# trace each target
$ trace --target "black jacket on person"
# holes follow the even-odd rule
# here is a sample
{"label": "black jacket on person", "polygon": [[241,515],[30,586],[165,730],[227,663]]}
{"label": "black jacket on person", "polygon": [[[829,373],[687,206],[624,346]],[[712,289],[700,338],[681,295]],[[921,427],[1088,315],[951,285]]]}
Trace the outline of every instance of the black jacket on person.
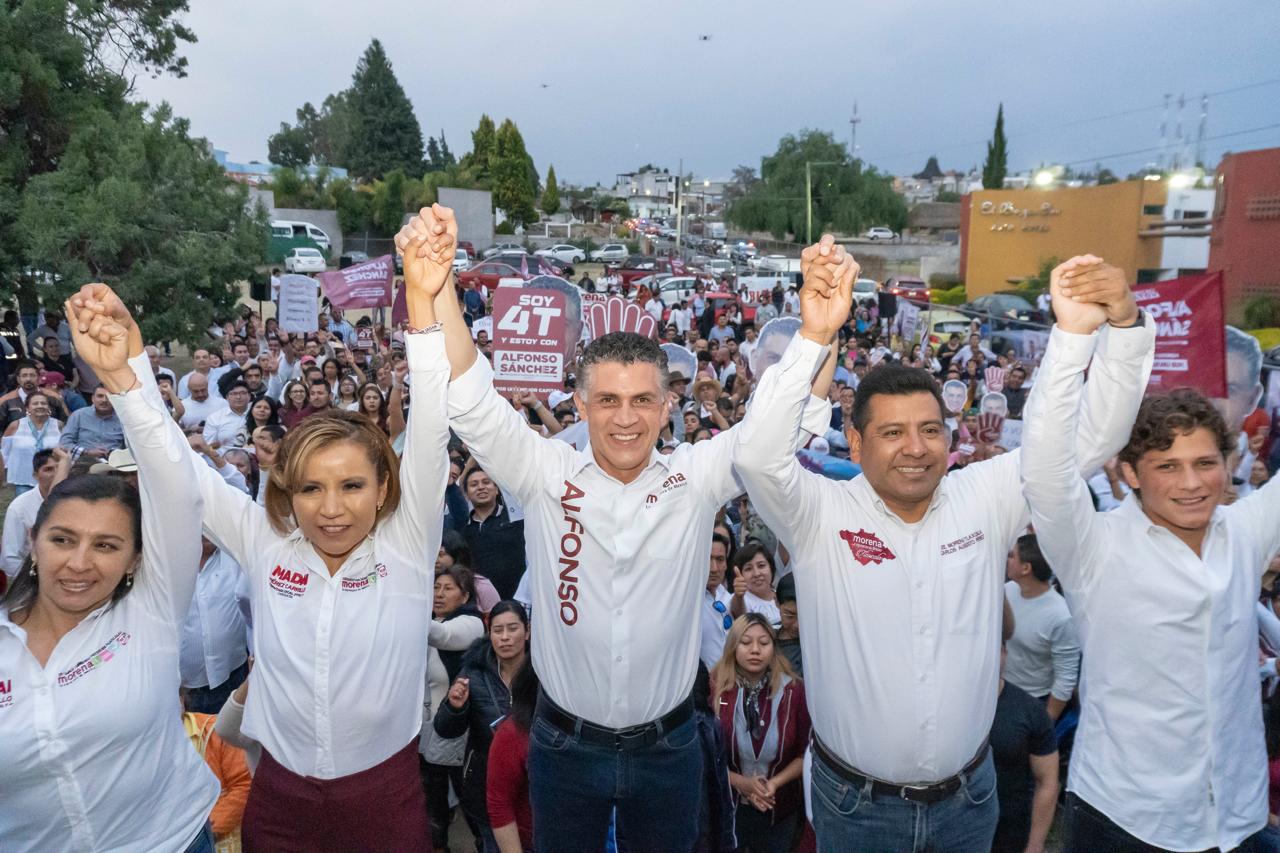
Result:
{"label": "black jacket on person", "polygon": [[433,722],[436,733],[441,737],[454,738],[469,732],[463,768],[463,791],[459,792],[465,811],[475,819],[488,824],[486,800],[487,760],[496,724],[509,713],[511,699],[509,690],[500,677],[499,663],[488,636],[476,641],[466,653],[458,676],[469,678],[469,699],[462,709],[456,709],[446,700],[438,709]]}
{"label": "black jacket on person", "polygon": [[[450,686],[458,676],[470,649],[460,650],[437,649],[439,656],[448,676]],[[468,601],[454,611],[443,617],[440,621],[447,621],[462,616],[473,616],[483,621],[484,617],[474,601]]]}
{"label": "black jacket on person", "polygon": [[491,582],[501,598],[508,599],[514,596],[526,569],[526,558],[523,519],[512,522],[508,508],[500,503],[493,513],[482,522],[476,521],[468,515],[461,531],[472,554],[475,564],[472,568]]}

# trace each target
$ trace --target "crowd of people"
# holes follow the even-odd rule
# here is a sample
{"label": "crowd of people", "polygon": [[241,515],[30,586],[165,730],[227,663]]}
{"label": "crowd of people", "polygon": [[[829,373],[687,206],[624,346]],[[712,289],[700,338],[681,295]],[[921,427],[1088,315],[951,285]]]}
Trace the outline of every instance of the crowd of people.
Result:
{"label": "crowd of people", "polygon": [[0,674],[0,850],[458,850],[461,823],[478,851],[1041,851],[1057,823],[1068,851],[1280,849],[1280,700],[1275,699],[1280,629],[1273,593],[1280,547],[1280,487],[1271,484],[1280,437],[1258,399],[1260,364],[1239,348],[1227,360],[1248,400],[1211,401],[1191,389],[1146,396],[1155,326],[1137,307],[1120,269],[1083,255],[1054,269],[1047,347],[996,352],[983,324],[936,347],[903,336],[878,301],[855,301],[856,261],[828,236],[802,253],[803,286],[778,290],[747,319],[698,291],[688,303],[650,302],[662,340],[613,331],[583,345],[561,393],[499,395],[487,335],[471,333],[488,300],[451,283],[456,228],[451,211],[434,205],[401,231],[408,323],[390,330],[327,305],[313,332],[288,334],[250,310],[216,329],[178,377],[109,286],[88,284],[24,337],[11,311],[0,328],[12,390],[0,398],[5,473],[15,495],[3,522]]}

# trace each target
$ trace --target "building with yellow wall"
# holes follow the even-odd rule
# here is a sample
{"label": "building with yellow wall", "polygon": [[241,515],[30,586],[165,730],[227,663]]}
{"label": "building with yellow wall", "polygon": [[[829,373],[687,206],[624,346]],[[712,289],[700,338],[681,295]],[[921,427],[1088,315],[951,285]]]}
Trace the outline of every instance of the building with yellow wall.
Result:
{"label": "building with yellow wall", "polygon": [[[1170,261],[1172,244],[1203,243],[1206,260],[1208,247],[1207,231],[1198,231],[1198,222],[1212,210],[1210,191],[1189,191],[1210,195],[1206,210],[1168,211],[1171,192],[1165,180],[1138,180],[1099,186],[984,190],[967,195],[961,209],[961,272],[969,298],[1004,290],[1037,273],[1043,262],[1091,252],[1126,270],[1130,282],[1151,281],[1199,271],[1207,262]],[[1189,227],[1169,226],[1186,215]]]}

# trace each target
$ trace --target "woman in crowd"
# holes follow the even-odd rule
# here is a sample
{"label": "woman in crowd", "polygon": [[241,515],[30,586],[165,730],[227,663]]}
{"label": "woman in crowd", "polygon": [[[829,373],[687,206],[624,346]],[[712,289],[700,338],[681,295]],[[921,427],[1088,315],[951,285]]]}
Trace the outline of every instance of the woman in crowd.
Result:
{"label": "woman in crowd", "polygon": [[729,751],[730,783],[737,796],[736,829],[740,850],[755,853],[786,853],[801,827],[803,799],[801,780],[804,753],[810,739],[810,724],[801,681],[794,676],[784,656],[776,653],[774,629],[761,614],[751,613],[736,619],[726,639],[725,650],[712,675],[713,695],[717,698],[720,723]]}
{"label": "woman in crowd", "polygon": [[776,569],[773,557],[759,541],[749,541],[733,555],[732,562],[734,569],[731,585],[733,592],[729,610],[735,617],[748,613],[760,613],[774,629],[780,624],[780,614],[773,585]]}
{"label": "woman in crowd", "polygon": [[506,718],[496,727],[488,753],[486,805],[493,836],[500,853],[526,853],[533,849],[532,821],[527,769],[529,738],[539,691],[539,680],[528,656],[510,683],[510,706]]}
{"label": "woman in crowd", "polygon": [[466,740],[462,737],[450,739],[438,735],[433,724],[435,710],[444,704],[449,688],[461,669],[464,652],[484,636],[484,623],[474,601],[474,586],[471,571],[463,565],[451,565],[437,571],[433,599],[434,617],[425,683],[428,702],[423,705],[419,745],[421,774],[432,824],[431,831],[432,848],[438,851],[447,849],[448,828],[450,823],[449,788],[451,781],[456,792],[462,791],[462,769]]}
{"label": "woman in crowd", "polygon": [[[441,547],[435,565],[437,577],[445,568],[456,566],[472,568],[473,560],[470,549],[461,533],[453,529],[445,529],[442,535]],[[483,617],[487,618],[496,604],[501,600],[501,596],[490,581],[482,575],[472,573],[475,593],[475,602]]]}
{"label": "woman in crowd", "polygon": [[277,425],[281,424],[279,415],[280,407],[275,399],[269,396],[263,396],[252,404],[246,417],[245,424],[247,431],[250,436],[260,427]]}
{"label": "woman in crowd", "polygon": [[372,420],[382,431],[390,436],[388,402],[375,383],[366,383],[359,388],[356,397],[356,406],[355,410]]}
{"label": "woman in crowd", "polygon": [[528,658],[529,625],[525,607],[516,601],[504,600],[496,605],[490,615],[488,640],[479,640],[469,651],[458,675],[449,689],[447,700],[436,713],[434,723],[436,733],[449,739],[467,734],[467,746],[459,795],[470,824],[479,828],[486,853],[496,853],[497,845],[490,825],[486,802],[487,763],[494,727],[508,712],[511,700],[510,687],[512,680]]}
{"label": "woman in crowd", "polygon": [[35,453],[44,449],[57,447],[61,431],[61,423],[52,416],[53,409],[49,396],[42,391],[34,391],[27,395],[24,405],[25,416],[8,425],[0,442],[0,451],[6,470],[6,481],[15,487],[15,496],[30,490],[36,486],[32,463]]}
{"label": "woman in crowd", "polygon": [[348,411],[359,411],[359,398],[357,394],[357,383],[354,376],[347,374],[341,377],[338,384],[338,391],[334,405],[338,408]]}
{"label": "woman in crowd", "polygon": [[248,494],[254,496],[258,495],[260,483],[260,471],[255,456],[242,448],[234,448],[223,453],[223,458],[237,469],[244,478]]}
{"label": "woman in crowd", "polygon": [[[439,544],[442,513],[448,432],[444,417],[448,366],[432,302],[448,275],[448,264],[414,254],[405,264],[411,326],[425,330],[405,335],[417,406],[400,461],[381,432],[357,415],[339,412],[310,419],[288,433],[277,454],[262,507],[195,458],[172,421],[142,429],[125,424],[131,445],[171,444],[170,452],[188,460],[186,479],[161,498],[176,504],[195,487],[202,498],[205,534],[240,564],[248,578],[254,623],[255,664],[244,719],[244,733],[264,747],[244,817],[243,840],[248,851],[406,850],[426,848],[429,836],[416,755],[427,660],[426,638],[434,630],[427,601],[434,578],[430,568]],[[112,316],[128,313],[107,287],[83,300]],[[378,802],[379,820],[368,820],[362,803]]]}
{"label": "woman in crowd", "polygon": [[289,430],[295,429],[310,412],[308,405],[308,389],[301,381],[293,380],[286,386],[282,401],[278,411],[279,421]]}
{"label": "woman in crowd", "polygon": [[324,381],[329,387],[332,398],[336,400],[338,397],[340,389],[341,371],[340,366],[335,358],[328,358],[321,364],[322,377]]}
{"label": "woman in crowd", "polygon": [[6,851],[125,850],[213,851],[207,819],[219,793],[218,781],[189,743],[175,706],[180,686],[178,652],[180,628],[193,595],[199,566],[201,498],[193,488],[186,440],[171,419],[154,385],[141,387],[133,371],[152,375],[137,331],[67,305],[78,354],[112,394],[114,409],[134,441],[132,451],[138,466],[139,489],[115,477],[84,475],[64,480],[44,499],[31,530],[32,549],[0,605],[0,842]]}

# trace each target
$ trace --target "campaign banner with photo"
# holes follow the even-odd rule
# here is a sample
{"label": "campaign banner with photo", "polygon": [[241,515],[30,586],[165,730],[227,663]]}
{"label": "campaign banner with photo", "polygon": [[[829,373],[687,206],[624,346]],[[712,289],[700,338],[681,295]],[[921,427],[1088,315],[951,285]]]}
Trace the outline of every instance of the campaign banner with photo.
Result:
{"label": "campaign banner with photo", "polygon": [[1139,307],[1147,311],[1155,321],[1157,333],[1154,364],[1148,390],[1165,391],[1184,386],[1194,387],[1211,397],[1226,397],[1225,329],[1223,303],[1223,279],[1220,271],[1203,275],[1185,277],[1135,286],[1134,295]]}
{"label": "campaign banner with photo", "polygon": [[392,284],[395,272],[393,258],[389,254],[339,270],[321,273],[318,277],[324,294],[334,306],[345,309],[360,309],[392,305]]}
{"label": "campaign banner with photo", "polygon": [[519,390],[546,393],[563,390],[564,373],[566,365],[566,340],[570,347],[576,345],[576,338],[568,338],[568,300],[563,292],[552,288],[500,287],[495,290],[493,298],[493,363],[495,388],[504,394]]}
{"label": "campaign banner with photo", "polygon": [[371,350],[375,349],[375,340],[374,329],[369,326],[358,326],[355,331],[356,333],[355,348],[361,350]]}
{"label": "campaign banner with photo", "polygon": [[904,302],[899,305],[898,313],[895,320],[899,330],[899,336],[908,343],[914,342],[917,331],[920,327],[921,312],[918,307],[909,303]]}
{"label": "campaign banner with photo", "polygon": [[297,274],[287,274],[280,277],[278,312],[279,327],[282,331],[290,333],[305,333],[318,331],[319,299],[319,288],[316,281],[308,276]]}
{"label": "campaign banner with photo", "polygon": [[473,340],[477,338],[482,331],[486,334],[487,338],[491,340],[493,336],[493,320],[492,316],[487,316],[473,321],[471,328],[471,333]]}

